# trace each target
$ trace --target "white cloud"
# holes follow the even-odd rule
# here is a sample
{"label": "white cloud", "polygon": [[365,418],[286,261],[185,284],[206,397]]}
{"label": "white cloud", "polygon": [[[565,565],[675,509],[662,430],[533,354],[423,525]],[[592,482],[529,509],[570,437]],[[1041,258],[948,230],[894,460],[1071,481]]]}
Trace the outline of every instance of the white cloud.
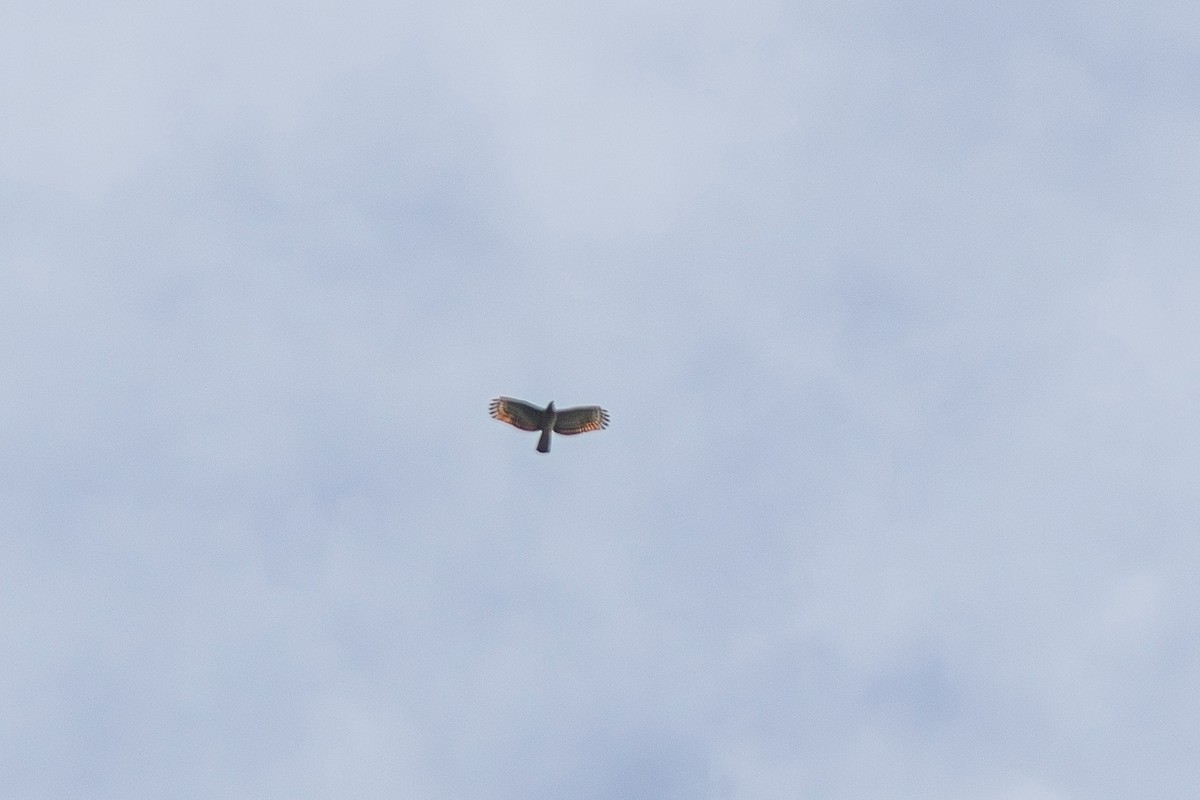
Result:
{"label": "white cloud", "polygon": [[[308,3],[299,7],[13,8],[0,26],[0,60],[26,77],[0,91],[10,113],[0,124],[0,397],[3,638],[8,642],[0,787],[9,796],[322,795],[389,793],[420,797],[1188,797],[1195,783],[1196,613],[1184,565],[1194,562],[1195,387],[1194,116],[1174,75],[1195,49],[1155,11],[1133,24],[1116,8],[967,11],[927,4],[903,13],[864,4],[798,8],[776,3],[393,7]],[[486,400],[500,393],[610,408],[610,430],[561,440],[550,457],[486,417]]]}

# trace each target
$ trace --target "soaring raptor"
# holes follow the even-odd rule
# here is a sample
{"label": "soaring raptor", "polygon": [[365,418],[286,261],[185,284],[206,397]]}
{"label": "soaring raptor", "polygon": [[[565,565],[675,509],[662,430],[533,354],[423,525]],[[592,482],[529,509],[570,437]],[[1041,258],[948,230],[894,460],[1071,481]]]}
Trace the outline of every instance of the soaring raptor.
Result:
{"label": "soaring raptor", "polygon": [[537,452],[548,453],[550,449],[550,436],[552,431],[560,434],[571,435],[606,428],[610,422],[608,412],[598,406],[584,406],[556,410],[553,401],[544,409],[520,400],[507,397],[498,397],[491,402],[489,410],[492,417],[525,431],[542,431],[537,447]]}

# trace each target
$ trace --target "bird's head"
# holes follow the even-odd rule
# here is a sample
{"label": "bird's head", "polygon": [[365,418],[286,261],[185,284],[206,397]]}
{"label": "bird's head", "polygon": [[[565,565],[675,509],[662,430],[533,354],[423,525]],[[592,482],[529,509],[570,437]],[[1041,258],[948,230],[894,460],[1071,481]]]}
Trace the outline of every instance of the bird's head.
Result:
{"label": "bird's head", "polygon": [[546,411],[550,413],[554,413],[554,402],[550,401],[547,406]]}

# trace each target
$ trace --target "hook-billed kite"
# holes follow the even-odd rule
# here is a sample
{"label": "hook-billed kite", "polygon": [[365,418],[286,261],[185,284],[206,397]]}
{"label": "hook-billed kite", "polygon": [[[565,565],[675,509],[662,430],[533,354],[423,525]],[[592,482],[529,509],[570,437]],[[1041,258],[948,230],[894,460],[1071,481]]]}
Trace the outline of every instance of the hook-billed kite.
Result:
{"label": "hook-billed kite", "polygon": [[547,453],[550,449],[550,435],[552,431],[559,434],[570,435],[606,428],[609,423],[609,413],[599,406],[583,406],[556,410],[552,401],[543,409],[523,401],[507,397],[498,397],[491,402],[489,410],[492,417],[522,430],[531,431],[542,431],[537,447],[538,452]]}

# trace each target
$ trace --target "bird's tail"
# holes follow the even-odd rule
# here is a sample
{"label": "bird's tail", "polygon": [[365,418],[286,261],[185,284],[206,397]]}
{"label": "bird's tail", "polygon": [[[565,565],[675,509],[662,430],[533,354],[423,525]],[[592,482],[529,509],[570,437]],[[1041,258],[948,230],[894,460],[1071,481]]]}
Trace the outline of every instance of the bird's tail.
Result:
{"label": "bird's tail", "polygon": [[548,453],[550,450],[550,443],[551,431],[548,429],[542,431],[537,447],[537,451],[543,453]]}

